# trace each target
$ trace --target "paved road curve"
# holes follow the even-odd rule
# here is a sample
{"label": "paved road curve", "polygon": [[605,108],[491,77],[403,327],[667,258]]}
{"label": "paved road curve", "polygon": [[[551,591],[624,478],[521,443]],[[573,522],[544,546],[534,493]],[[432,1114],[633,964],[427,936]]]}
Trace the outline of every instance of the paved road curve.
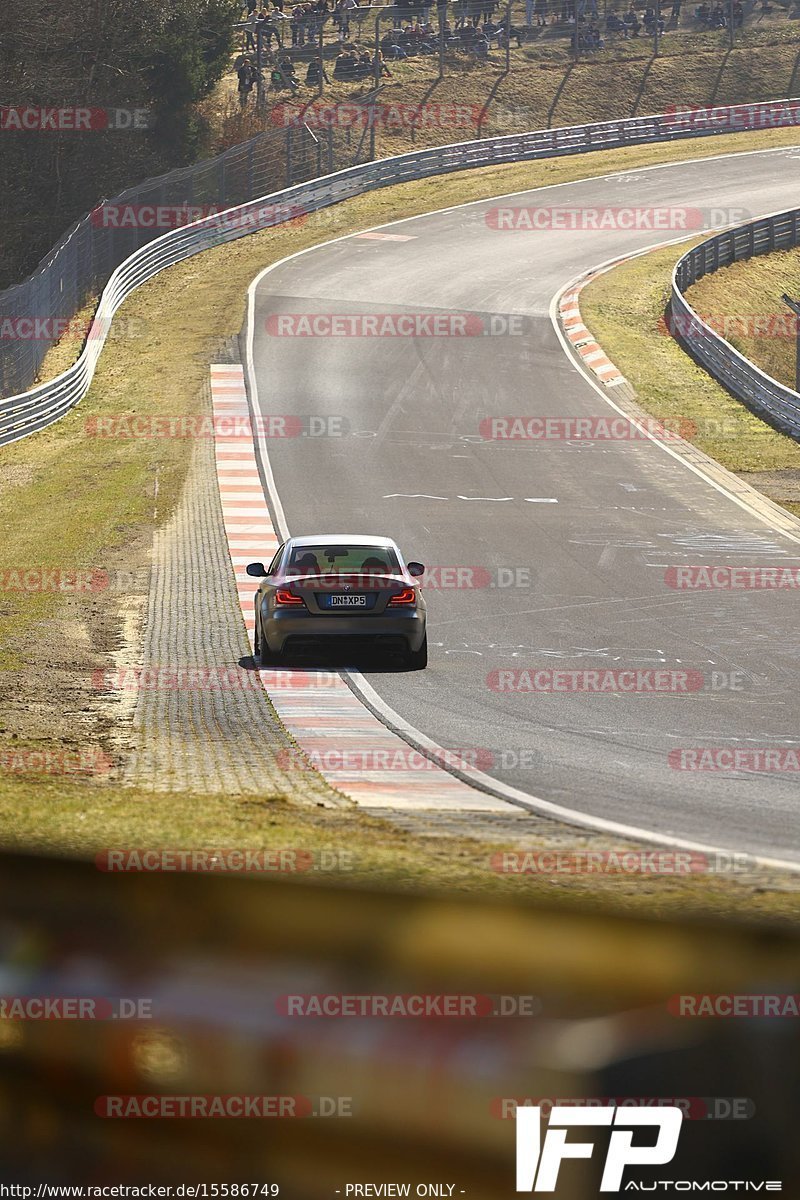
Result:
{"label": "paved road curve", "polygon": [[[665,569],[684,564],[799,565],[800,544],[776,532],[652,442],[481,441],[478,426],[487,415],[610,416],[609,407],[566,356],[548,315],[553,294],[578,273],[613,256],[676,236],[679,230],[498,231],[488,214],[497,200],[392,225],[393,239],[354,237],[315,249],[265,274],[256,290],[254,359],[260,407],[263,413],[320,414],[346,419],[350,436],[288,439],[272,443],[272,468],[291,532],[381,532],[395,537],[408,555],[434,565],[457,565],[530,570],[530,585],[429,591],[431,666],[423,673],[373,672],[368,680],[394,711],[446,747],[485,747],[495,753],[489,774],[524,791],[598,816],[688,838],[800,861],[800,774],[687,773],[668,766],[669,751],[694,746],[800,746],[799,627],[796,597],[790,592],[686,593],[665,586]],[[581,208],[683,205],[702,210],[712,225],[721,224],[720,209],[756,216],[797,204],[800,151],[781,149],[611,176],[516,196],[504,204]],[[420,314],[519,314],[527,318],[523,336],[435,337],[297,337],[276,335],[275,314]],[[703,690],[681,695],[537,694],[495,691],[486,681],[493,670],[518,669],[660,668],[703,672]],[[710,672],[733,673],[739,689],[711,689]]]}

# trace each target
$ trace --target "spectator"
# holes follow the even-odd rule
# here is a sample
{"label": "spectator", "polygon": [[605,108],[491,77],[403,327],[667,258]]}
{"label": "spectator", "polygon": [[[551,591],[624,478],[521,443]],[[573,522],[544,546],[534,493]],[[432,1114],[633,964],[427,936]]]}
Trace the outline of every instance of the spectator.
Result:
{"label": "spectator", "polygon": [[641,25],[632,3],[629,11],[623,18],[623,22],[625,29],[626,37],[634,36],[638,37],[641,30]]}
{"label": "spectator", "polygon": [[608,33],[614,33],[625,32],[625,27],[622,21],[616,13],[610,12],[608,15],[606,22],[606,28]]}
{"label": "spectator", "polygon": [[636,14],[636,9],[631,3],[631,6],[622,18],[622,22],[625,26],[625,37],[638,37],[641,29],[642,31],[642,24]]}
{"label": "spectator", "polygon": [[245,26],[245,41],[244,48],[245,52],[256,49],[255,32],[257,27],[258,15],[254,9],[248,16]]}
{"label": "spectator", "polygon": [[658,21],[658,28],[659,34],[663,34],[665,25],[663,18],[659,14],[657,19],[655,7],[648,6],[643,15],[643,20],[646,33],[653,35],[656,25],[656,21]]}
{"label": "spectator", "polygon": [[547,0],[535,0],[534,7],[534,11],[536,18],[537,27],[545,27],[547,23]]}
{"label": "spectator", "polygon": [[673,0],[671,15],[671,20],[675,22],[676,28],[680,23],[681,10],[682,4],[682,0]]}
{"label": "spectator", "polygon": [[310,60],[306,73],[305,84],[308,87],[318,87],[322,79],[329,84],[330,80],[327,75],[321,58],[315,57]]}
{"label": "spectator", "polygon": [[394,61],[405,59],[407,56],[407,51],[398,43],[399,31],[394,30],[389,33],[385,34],[380,43],[382,52]]}
{"label": "spectator", "polygon": [[339,14],[339,20],[340,40],[343,42],[349,38],[350,32],[350,21],[353,10],[358,8],[357,0],[340,0],[337,4],[337,10]]}
{"label": "spectator", "polygon": [[378,79],[385,75],[392,78],[392,74],[385,62],[382,52],[379,49],[373,57],[372,62],[373,72]]}
{"label": "spectator", "polygon": [[358,77],[358,56],[354,50],[343,50],[337,57],[333,73],[334,77],[343,80],[352,80]]}
{"label": "spectator", "polygon": [[280,74],[284,86],[291,88],[294,93],[300,86],[298,77],[294,74],[294,67],[291,59],[287,53],[278,58],[277,63],[277,69]]}
{"label": "spectator", "polygon": [[249,95],[256,81],[256,73],[255,69],[249,60],[245,59],[241,63],[237,71],[239,102],[242,109],[246,106]]}
{"label": "spectator", "polygon": [[277,21],[274,24],[266,8],[262,8],[258,15],[256,31],[261,34],[262,46],[270,49],[272,37],[275,36],[279,50],[282,44]]}

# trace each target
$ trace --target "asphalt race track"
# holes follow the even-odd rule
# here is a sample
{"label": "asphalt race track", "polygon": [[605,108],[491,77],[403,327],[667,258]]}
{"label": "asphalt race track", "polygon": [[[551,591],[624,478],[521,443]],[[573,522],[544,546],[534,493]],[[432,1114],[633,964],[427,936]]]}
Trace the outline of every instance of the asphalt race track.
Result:
{"label": "asphalt race track", "polygon": [[[382,533],[396,538],[407,556],[433,566],[475,566],[489,571],[487,586],[428,590],[431,666],[418,674],[391,668],[364,673],[383,700],[416,728],[448,748],[484,748],[493,754],[488,774],[523,791],[593,815],[658,832],[800,862],[797,818],[800,776],[787,772],[686,772],[669,766],[668,754],[684,747],[800,747],[799,629],[796,594],[789,591],[680,591],[665,585],[665,570],[687,564],[763,566],[800,565],[800,541],[794,543],[653,441],[485,441],[478,430],[486,416],[614,416],[612,409],[565,352],[551,319],[551,300],[572,278],[609,258],[680,236],[680,229],[499,230],[487,218],[497,199],[394,224],[386,238],[355,236],[300,254],[262,275],[255,294],[254,355],[258,404],[263,414],[328,415],[345,436],[294,437],[269,442],[275,482],[292,534],[332,532]],[[800,150],[782,149],[624,173],[518,195],[503,206],[594,208],[687,206],[705,211],[708,229],[724,224],[720,209],[741,220],[794,206],[800,183]],[[524,315],[523,334],[467,337],[277,336],[274,314],[466,314]],[[508,693],[486,682],[496,670],[652,669],[703,672],[701,690],[678,694]]]}

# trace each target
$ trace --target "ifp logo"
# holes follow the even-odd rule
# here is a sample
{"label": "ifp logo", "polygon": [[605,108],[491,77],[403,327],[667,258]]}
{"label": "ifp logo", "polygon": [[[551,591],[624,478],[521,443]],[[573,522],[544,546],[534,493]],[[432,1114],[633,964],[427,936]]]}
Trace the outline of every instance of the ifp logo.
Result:
{"label": "ifp logo", "polygon": [[[670,1163],[676,1153],[683,1114],[678,1106],[666,1106],[650,1109],[610,1106],[596,1108],[563,1106],[552,1106],[543,1145],[541,1135],[541,1108],[520,1106],[516,1111],[517,1192],[555,1192],[560,1165],[565,1158],[583,1159],[592,1157],[594,1146],[591,1142],[567,1142],[567,1132],[573,1126],[613,1126],[600,1186],[600,1192],[619,1192],[625,1166],[652,1166]],[[634,1130],[644,1126],[655,1126],[658,1131],[654,1145],[633,1145]]]}

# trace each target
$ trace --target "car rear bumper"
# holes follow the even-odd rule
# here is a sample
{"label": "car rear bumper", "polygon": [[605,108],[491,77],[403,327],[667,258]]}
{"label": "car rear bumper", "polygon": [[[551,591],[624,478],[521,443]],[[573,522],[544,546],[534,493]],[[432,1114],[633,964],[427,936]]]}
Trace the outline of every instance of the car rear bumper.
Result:
{"label": "car rear bumper", "polygon": [[382,643],[395,643],[413,652],[419,650],[425,637],[426,615],[420,608],[408,613],[396,613],[374,616],[363,614],[357,616],[340,614],[329,616],[297,611],[275,612],[264,621],[264,633],[269,651],[280,654],[291,644],[327,642]]}

